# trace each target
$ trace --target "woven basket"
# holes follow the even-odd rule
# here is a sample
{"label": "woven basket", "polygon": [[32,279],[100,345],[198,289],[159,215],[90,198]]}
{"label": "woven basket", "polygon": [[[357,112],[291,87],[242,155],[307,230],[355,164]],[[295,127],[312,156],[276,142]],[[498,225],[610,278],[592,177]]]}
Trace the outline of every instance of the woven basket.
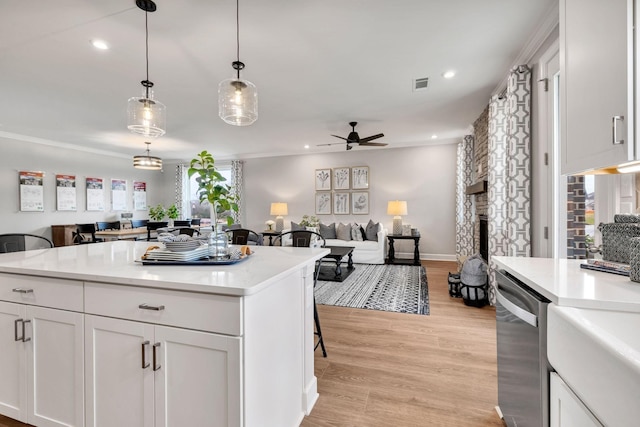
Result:
{"label": "woven basket", "polygon": [[634,237],[640,237],[640,223],[602,223],[598,226],[598,230],[602,233],[602,254],[604,260],[629,264],[630,262],[630,256],[631,244],[630,239]]}

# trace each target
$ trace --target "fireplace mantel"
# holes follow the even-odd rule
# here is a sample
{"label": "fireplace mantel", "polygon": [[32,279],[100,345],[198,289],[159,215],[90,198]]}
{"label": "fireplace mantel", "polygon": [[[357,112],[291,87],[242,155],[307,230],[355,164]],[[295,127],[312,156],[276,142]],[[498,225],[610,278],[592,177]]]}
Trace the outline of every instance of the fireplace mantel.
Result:
{"label": "fireplace mantel", "polygon": [[486,180],[481,180],[469,186],[467,186],[465,191],[466,195],[480,194],[488,192],[487,191],[488,185],[488,181]]}

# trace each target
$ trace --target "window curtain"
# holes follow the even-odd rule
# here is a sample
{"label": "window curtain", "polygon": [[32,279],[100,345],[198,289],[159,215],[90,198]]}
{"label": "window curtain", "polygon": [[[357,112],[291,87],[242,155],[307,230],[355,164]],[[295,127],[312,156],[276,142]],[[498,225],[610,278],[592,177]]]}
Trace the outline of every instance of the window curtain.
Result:
{"label": "window curtain", "polygon": [[231,163],[231,174],[232,178],[233,192],[237,198],[238,202],[238,212],[233,213],[234,222],[240,224],[244,224],[245,217],[244,212],[245,212],[244,205],[244,187],[243,168],[244,162],[240,160],[233,160]]}
{"label": "window curtain", "polygon": [[474,231],[474,209],[472,196],[466,194],[466,188],[473,184],[473,159],[474,137],[471,135],[467,135],[458,143],[457,150],[456,193],[456,256],[460,265],[461,260],[473,254],[474,247],[473,243]]}
{"label": "window curtain", "polygon": [[176,205],[178,207],[180,214],[180,219],[184,220],[190,217],[189,196],[189,188],[188,165],[180,164],[176,166]]}
{"label": "window curtain", "polygon": [[491,261],[491,256],[516,256],[527,257],[531,256],[531,165],[531,69],[524,64],[513,68],[509,74],[505,95],[491,97],[489,114],[489,137],[488,216],[490,284],[489,295],[491,303],[495,305],[495,266]]}

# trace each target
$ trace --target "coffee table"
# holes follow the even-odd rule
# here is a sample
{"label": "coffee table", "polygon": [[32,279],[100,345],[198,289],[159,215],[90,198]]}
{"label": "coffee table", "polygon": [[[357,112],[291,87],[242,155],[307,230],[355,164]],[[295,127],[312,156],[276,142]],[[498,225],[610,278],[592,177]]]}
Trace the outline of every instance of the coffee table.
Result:
{"label": "coffee table", "polygon": [[[325,246],[325,248],[330,249],[331,253],[321,259],[318,264],[319,271],[318,280],[343,282],[355,269],[352,259],[352,253],[355,247],[341,246]],[[347,268],[343,269],[341,265],[345,256],[347,256]],[[326,262],[330,262],[335,263],[335,268],[333,265],[327,266],[322,264]]]}

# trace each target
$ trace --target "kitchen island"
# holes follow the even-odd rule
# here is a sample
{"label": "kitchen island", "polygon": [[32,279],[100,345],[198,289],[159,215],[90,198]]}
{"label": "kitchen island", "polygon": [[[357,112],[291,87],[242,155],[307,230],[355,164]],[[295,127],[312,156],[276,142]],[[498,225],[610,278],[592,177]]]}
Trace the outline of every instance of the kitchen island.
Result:
{"label": "kitchen island", "polygon": [[207,266],[145,266],[138,262],[151,243],[118,241],[0,255],[0,414],[37,426],[155,426],[178,425],[209,426],[296,426],[311,410],[318,396],[313,363],[313,274],[315,261],[328,254],[326,248],[256,247],[253,255],[233,265]]}

